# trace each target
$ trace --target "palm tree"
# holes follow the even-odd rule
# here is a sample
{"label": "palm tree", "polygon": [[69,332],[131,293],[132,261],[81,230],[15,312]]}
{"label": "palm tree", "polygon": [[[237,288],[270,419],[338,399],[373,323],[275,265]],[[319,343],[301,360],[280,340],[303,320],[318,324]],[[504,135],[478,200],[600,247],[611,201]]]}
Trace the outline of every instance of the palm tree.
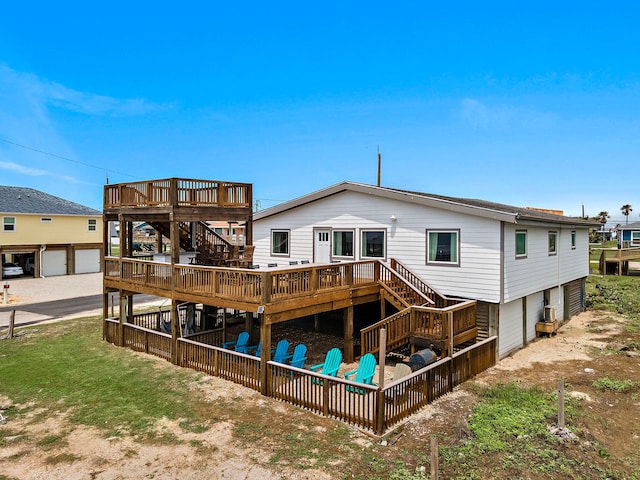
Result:
{"label": "palm tree", "polygon": [[602,230],[604,230],[604,226],[606,223],[608,218],[610,218],[610,216],[608,212],[606,211],[601,211],[596,217],[596,218],[602,225]]}
{"label": "palm tree", "polygon": [[621,211],[624,216],[625,214],[626,219],[626,223],[624,224],[628,225],[628,217],[629,215],[632,211],[632,207],[630,204],[626,204],[621,207]]}

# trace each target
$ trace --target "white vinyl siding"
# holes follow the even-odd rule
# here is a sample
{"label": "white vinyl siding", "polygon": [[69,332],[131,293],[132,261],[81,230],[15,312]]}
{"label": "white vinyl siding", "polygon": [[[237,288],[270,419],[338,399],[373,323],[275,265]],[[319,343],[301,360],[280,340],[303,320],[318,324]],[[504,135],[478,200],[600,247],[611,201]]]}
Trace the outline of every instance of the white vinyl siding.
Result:
{"label": "white vinyl siding", "polygon": [[527,343],[536,338],[535,324],[543,319],[543,292],[538,292],[527,297],[527,316],[526,333]]}
{"label": "white vinyl siding", "polygon": [[[515,233],[517,225],[505,225],[504,286],[504,302],[508,302],[543,290],[567,283],[578,278],[586,277],[589,273],[588,254],[588,229],[571,230],[567,229],[557,229],[557,255],[548,255],[548,228],[527,225],[527,258],[516,258]],[[570,235],[573,230],[576,234],[576,248],[571,248]]]}
{"label": "white vinyl siding", "polygon": [[501,358],[518,349],[523,347],[523,308],[522,299],[517,299],[513,301],[500,306],[499,321],[499,357]]}
{"label": "white vinyl siding", "polygon": [[[257,219],[254,223],[254,263],[264,265],[277,261],[277,257],[270,254],[270,232],[275,229],[290,229],[290,258],[296,260],[313,258],[313,229],[326,228],[338,230],[355,230],[355,240],[354,251],[361,252],[361,231],[366,230],[386,230],[386,259],[395,258],[399,260],[445,295],[480,299],[492,303],[500,302],[500,225],[499,221],[353,192],[342,192],[268,218]],[[425,254],[427,246],[425,231],[431,229],[459,231],[459,268],[453,268],[449,265],[425,265]],[[396,221],[391,220],[392,213],[396,217]]]}

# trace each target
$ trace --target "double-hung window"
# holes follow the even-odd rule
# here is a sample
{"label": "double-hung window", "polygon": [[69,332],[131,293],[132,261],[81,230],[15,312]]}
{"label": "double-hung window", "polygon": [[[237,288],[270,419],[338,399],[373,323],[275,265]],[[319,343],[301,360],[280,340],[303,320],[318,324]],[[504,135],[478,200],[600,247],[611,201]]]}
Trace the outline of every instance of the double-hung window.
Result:
{"label": "double-hung window", "polygon": [[3,231],[6,232],[12,232],[16,230],[16,218],[14,217],[3,217]]}
{"label": "double-hung window", "polygon": [[386,254],[386,230],[363,230],[361,233],[361,258],[384,258]]}
{"label": "double-hung window", "polygon": [[631,245],[634,246],[640,246],[640,231],[632,231],[631,234]]}
{"label": "double-hung window", "polygon": [[93,232],[97,231],[97,219],[88,219],[88,230],[89,232]]}
{"label": "double-hung window", "polygon": [[442,264],[459,265],[459,230],[427,230],[427,264]]}
{"label": "double-hung window", "polygon": [[333,244],[332,257],[343,257],[354,258],[354,231],[350,230],[343,231],[341,230],[333,230]]}
{"label": "double-hung window", "polygon": [[289,256],[290,252],[290,230],[272,230],[271,235],[271,254],[276,255]]}
{"label": "double-hung window", "polygon": [[571,248],[572,250],[576,249],[576,231],[571,231]]}
{"label": "double-hung window", "polygon": [[516,230],[515,235],[516,258],[527,258],[527,230]]}

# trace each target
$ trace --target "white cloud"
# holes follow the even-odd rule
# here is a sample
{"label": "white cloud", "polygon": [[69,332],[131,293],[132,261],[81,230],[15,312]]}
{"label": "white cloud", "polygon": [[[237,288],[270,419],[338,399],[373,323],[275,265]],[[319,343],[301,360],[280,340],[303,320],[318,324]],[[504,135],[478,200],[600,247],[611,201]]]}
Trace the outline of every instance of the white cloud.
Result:
{"label": "white cloud", "polygon": [[516,107],[505,105],[488,105],[471,98],[466,98],[462,100],[460,108],[457,112],[457,116],[473,127],[479,129],[493,130],[494,129],[503,130],[513,128],[546,128],[552,126],[556,123],[557,119],[556,114],[541,112],[533,108]]}
{"label": "white cloud", "polygon": [[57,174],[57,173],[40,169],[27,167],[11,162],[0,161],[0,169],[5,170],[23,175],[38,177],[51,177],[68,182],[79,184],[88,184],[88,183],[71,176]]}
{"label": "white cloud", "polygon": [[140,115],[159,110],[171,108],[171,105],[151,103],[143,99],[122,99],[74,90],[58,83],[42,79],[34,74],[15,71],[4,64],[0,64],[0,85],[7,91],[18,93],[34,105],[44,106],[48,105],[91,115],[122,116],[131,116]]}

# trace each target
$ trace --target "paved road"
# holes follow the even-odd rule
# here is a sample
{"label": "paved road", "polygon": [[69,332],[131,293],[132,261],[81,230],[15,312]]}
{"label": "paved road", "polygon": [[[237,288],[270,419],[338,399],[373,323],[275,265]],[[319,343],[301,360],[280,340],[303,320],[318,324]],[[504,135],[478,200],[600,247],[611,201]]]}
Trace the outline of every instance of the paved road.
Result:
{"label": "paved road", "polygon": [[[75,275],[56,277],[40,278],[23,278],[11,280],[10,285],[10,301],[9,305],[3,305],[0,296],[0,329],[7,326],[9,322],[11,311],[16,310],[15,325],[26,325],[51,320],[74,317],[102,314],[102,274],[95,274]],[[160,304],[165,300],[158,297],[146,295],[136,295],[134,301],[135,306],[152,303]],[[109,306],[113,303],[117,308],[119,303],[118,292],[110,294]]]}

